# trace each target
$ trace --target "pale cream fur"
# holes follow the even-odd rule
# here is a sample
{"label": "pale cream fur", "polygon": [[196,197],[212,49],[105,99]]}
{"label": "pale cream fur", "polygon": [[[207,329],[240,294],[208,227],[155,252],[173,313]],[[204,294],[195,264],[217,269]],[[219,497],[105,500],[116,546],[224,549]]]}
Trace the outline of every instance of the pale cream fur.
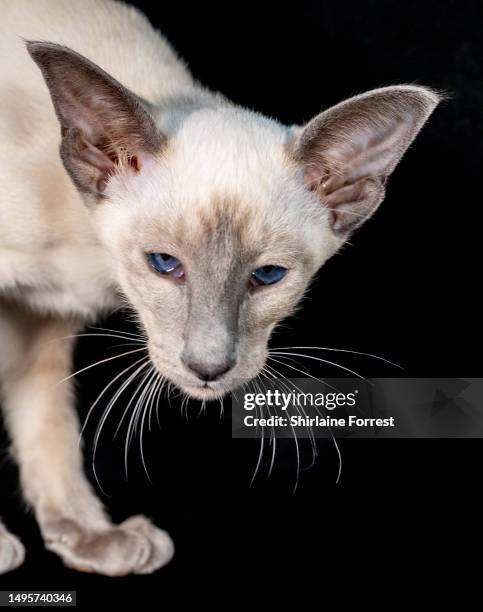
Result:
{"label": "pale cream fur", "polygon": [[[439,101],[427,88],[404,86],[380,89],[352,99],[318,116],[303,129],[294,129],[237,106],[199,86],[165,40],[137,10],[111,0],[0,0],[0,371],[2,402],[26,499],[33,508],[48,547],[58,553],[69,567],[111,575],[152,572],[170,560],[174,549],[168,535],[140,516],[113,527],[82,473],[77,441],[78,431],[69,384],[55,385],[70,374],[72,342],[58,339],[73,334],[87,322],[117,307],[122,295],[136,311],[148,337],[148,351],[159,372],[191,396],[203,399],[219,398],[242,381],[256,376],[265,363],[268,339],[275,325],[295,308],[315,272],[346,241],[348,233],[375,210],[383,198],[386,179]],[[36,42],[27,54],[24,39],[62,44],[90,59],[137,96],[152,119],[159,150],[131,154],[132,165],[119,156],[116,169],[102,182],[102,197],[80,196],[59,157],[60,128],[48,90],[38,66],[48,72],[45,56],[54,50]],[[168,253],[180,259],[188,273],[184,286],[154,272],[145,259],[148,252]],[[24,559],[21,543],[0,524],[0,572],[15,568]],[[286,267],[289,271],[279,284],[253,291],[248,289],[251,271],[266,264]],[[186,364],[190,360],[211,367],[229,354],[233,367],[208,385]],[[61,84],[50,81],[50,94],[62,106]],[[103,105],[106,88],[99,95],[93,77],[92,100]]]}

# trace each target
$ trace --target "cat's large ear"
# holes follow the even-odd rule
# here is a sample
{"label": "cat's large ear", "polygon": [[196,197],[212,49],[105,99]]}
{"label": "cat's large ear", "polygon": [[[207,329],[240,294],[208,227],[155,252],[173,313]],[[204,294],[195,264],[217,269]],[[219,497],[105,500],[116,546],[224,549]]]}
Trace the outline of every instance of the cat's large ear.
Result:
{"label": "cat's large ear", "polygon": [[428,88],[413,86],[394,86],[374,90],[347,100],[318,115],[303,128],[298,128],[292,150],[296,159],[303,167],[306,186],[319,194],[322,204],[330,209],[332,229],[338,234],[345,235],[351,232],[373,213],[384,198],[385,182],[440,100],[439,96]]}
{"label": "cat's large ear", "polygon": [[162,147],[163,139],[154,122],[139,98],[96,65],[81,55],[65,47],[52,43],[29,41],[27,45],[28,51],[41,70],[50,92],[53,104],[61,126],[61,140],[60,152],[65,168],[80,191],[102,197],[110,176],[122,164],[134,171],[138,171],[147,155],[154,154]]}

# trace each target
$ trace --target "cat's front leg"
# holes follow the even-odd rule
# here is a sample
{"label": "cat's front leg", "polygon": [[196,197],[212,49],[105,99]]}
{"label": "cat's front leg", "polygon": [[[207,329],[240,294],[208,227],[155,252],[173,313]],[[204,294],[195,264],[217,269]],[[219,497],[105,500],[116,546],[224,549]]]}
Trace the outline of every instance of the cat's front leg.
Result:
{"label": "cat's front leg", "polygon": [[13,452],[19,464],[24,495],[33,508],[47,547],[61,556],[65,564],[75,569],[109,575],[152,572],[169,561],[173,553],[173,545],[168,535],[154,526],[145,517],[134,517],[119,525],[112,525],[82,472],[82,457],[79,452],[79,430],[69,382],[57,384],[70,374],[72,341],[68,339],[78,327],[75,323],[54,318],[40,317],[22,311],[17,307],[2,305],[2,329],[7,324],[10,347],[9,362],[1,367],[3,399],[7,426],[11,437]]}

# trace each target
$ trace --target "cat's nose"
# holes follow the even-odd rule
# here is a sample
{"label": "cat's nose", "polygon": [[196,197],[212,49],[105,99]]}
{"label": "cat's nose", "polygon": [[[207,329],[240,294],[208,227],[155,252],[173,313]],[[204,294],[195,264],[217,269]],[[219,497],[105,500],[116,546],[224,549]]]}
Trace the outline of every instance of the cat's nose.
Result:
{"label": "cat's nose", "polygon": [[220,378],[230,370],[232,369],[236,361],[234,357],[232,357],[220,362],[214,362],[210,363],[198,361],[194,359],[182,359],[184,365],[200,379],[200,380],[208,382],[216,380]]}

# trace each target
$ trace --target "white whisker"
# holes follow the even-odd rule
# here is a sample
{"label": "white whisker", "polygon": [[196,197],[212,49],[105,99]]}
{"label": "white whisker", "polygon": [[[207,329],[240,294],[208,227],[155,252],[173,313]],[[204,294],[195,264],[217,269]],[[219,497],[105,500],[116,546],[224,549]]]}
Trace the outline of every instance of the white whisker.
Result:
{"label": "white whisker", "polygon": [[147,399],[142,410],[142,415],[140,429],[140,448],[141,458],[144,470],[147,477],[150,483],[153,484],[153,482],[148,471],[144,453],[143,444],[143,438],[144,424],[149,404],[152,399],[154,391],[155,392],[157,385],[159,381],[159,376],[158,371],[154,370],[155,375],[151,383],[151,389],[148,395],[147,394]]}
{"label": "white whisker", "polygon": [[[332,427],[328,426],[328,430],[335,447],[338,457],[338,472],[336,480],[336,484],[338,484],[340,480],[342,469],[342,457],[340,449],[334,433],[333,432]],[[273,360],[280,364],[291,368],[300,372],[304,373],[303,371],[298,369],[291,365],[275,359],[270,356],[268,358]],[[322,417],[324,416],[320,411],[316,405],[315,407],[316,412]],[[315,380],[320,380],[313,376],[305,372],[306,375]],[[327,385],[335,389],[335,387],[333,387],[324,381],[323,382]],[[276,371],[273,367],[271,368]]]}
{"label": "white whisker", "polygon": [[[261,432],[260,441],[259,453],[257,462],[250,483],[250,487],[253,486],[255,480],[259,470],[262,461],[264,449],[264,426],[260,425]],[[256,388],[258,388],[258,392],[261,392],[256,382],[259,377],[259,374],[252,382]],[[255,407],[257,417],[259,416],[258,407]],[[263,416],[261,409],[260,410],[260,418],[264,417]]]}
{"label": "white whisker", "polygon": [[142,389],[130,418],[126,435],[126,439],[124,453],[124,463],[126,480],[128,480],[128,453],[138,418],[138,410],[141,405],[153,376],[157,373],[151,363],[151,368],[146,374],[138,388]]}
{"label": "white whisker", "polygon": [[[266,364],[267,372],[275,379],[281,380],[284,387],[290,394],[294,388],[303,394],[303,391],[294,383],[288,379],[272,366]],[[308,433],[312,449],[312,459],[311,464],[303,469],[310,469],[315,463],[317,456],[317,449],[314,432],[312,427],[307,425],[306,429]],[[308,418],[303,406],[296,404],[294,407],[299,415]]]}
{"label": "white whisker", "polygon": [[[290,364],[275,358],[271,354],[268,357],[269,360],[273,361],[300,373],[310,378],[319,382],[323,382],[323,384],[337,391],[339,390],[332,385],[321,379],[305,371]],[[276,355],[279,357],[284,357],[281,355]]]}
{"label": "white whisker", "polygon": [[142,358],[134,363],[127,367],[113,378],[104,388],[98,396],[95,401],[90,407],[83,425],[79,435],[79,445],[88,422],[90,417],[94,409],[102,397],[113,384],[124,374],[132,368],[142,361],[148,358]]}
{"label": "white whisker", "polygon": [[[142,358],[129,366],[119,373],[107,384],[90,407],[84,423],[79,435],[79,445],[90,417],[99,401],[107,391],[121,376],[147,358]],[[95,460],[97,448],[98,437],[98,429],[100,434],[99,425],[96,431],[92,460],[92,466],[94,475],[97,483],[102,492],[106,494],[98,478],[95,466]],[[133,376],[145,366],[147,362],[143,363],[133,375],[131,374],[128,379],[128,383],[131,381]]]}
{"label": "white whisker", "polygon": [[128,355],[143,351],[145,351],[145,347],[142,347],[113,356],[99,361],[95,363],[80,369],[59,381],[54,385],[56,386],[61,384],[83,372],[87,371],[94,367],[114,360]]}
{"label": "white whisker", "polygon": [[125,336],[130,336],[136,338],[142,339],[143,340],[147,340],[147,336],[144,334],[130,332],[118,330],[114,330],[109,328],[92,326],[91,329],[107,332],[119,334],[121,334]]}
{"label": "white whisker", "polygon": [[[138,393],[142,388],[142,386],[147,378],[151,373],[151,369],[149,369],[148,372],[144,373],[142,379],[136,388],[129,401],[127,406],[124,411],[119,422],[115,432],[114,431],[113,440],[119,432],[125,418],[135,398]],[[151,365],[152,369],[152,364],[147,360],[146,365]]]}
{"label": "white whisker", "polygon": [[156,384],[155,391],[152,397],[149,409],[148,426],[148,431],[151,432],[152,430],[152,414],[154,407],[156,401],[159,396],[160,391],[164,383],[164,377],[158,373],[159,378]]}
{"label": "white whisker", "polygon": [[[119,398],[125,390],[134,380],[137,375],[148,365],[149,361],[147,357],[135,362],[130,368],[135,366],[141,362],[144,363],[136,369],[122,384],[120,388],[116,392],[109,402],[102,416],[96,431],[94,443],[94,458],[96,452],[97,444],[100,437],[103,426],[108,417],[110,412]],[[105,390],[117,380],[120,375],[118,375],[105,389]],[[100,399],[100,395],[96,401],[96,402]],[[125,372],[125,369],[121,374]]]}
{"label": "white whisker", "polygon": [[369,383],[369,381],[361,375],[353,370],[344,366],[340,364],[317,357],[309,355],[305,355],[301,353],[297,353],[279,352],[274,351],[269,354],[279,356],[291,356],[300,357],[317,361],[330,365],[334,366],[354,375],[355,376]]}
{"label": "white whisker", "polygon": [[378,355],[370,353],[345,349],[333,348],[326,347],[304,346],[294,346],[290,347],[275,347],[269,350],[269,354],[273,351],[298,350],[323,350],[336,352],[340,352],[362,356],[370,357],[375,359],[380,360],[388,364],[398,368],[404,370],[404,368],[398,364]]}
{"label": "white whisker", "polygon": [[[276,449],[276,438],[275,427],[272,425],[271,430],[270,444],[272,447],[272,451],[270,463],[269,468],[267,475],[267,479],[271,477],[275,461]],[[266,366],[265,366],[260,373],[260,376],[265,376]],[[267,410],[269,414],[269,418],[271,415],[271,411],[267,405]],[[270,377],[266,377],[267,380],[271,382]]]}

